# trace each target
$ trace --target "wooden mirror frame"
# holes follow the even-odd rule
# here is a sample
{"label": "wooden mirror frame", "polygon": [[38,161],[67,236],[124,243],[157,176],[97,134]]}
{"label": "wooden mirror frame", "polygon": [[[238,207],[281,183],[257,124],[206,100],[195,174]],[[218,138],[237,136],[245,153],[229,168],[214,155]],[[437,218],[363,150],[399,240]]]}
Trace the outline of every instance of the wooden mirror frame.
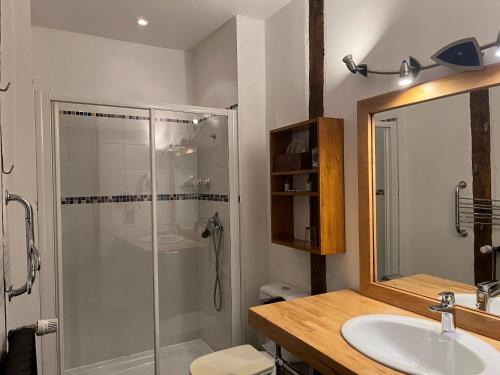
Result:
{"label": "wooden mirror frame", "polygon": [[[408,291],[385,285],[376,281],[374,194],[374,131],[373,114],[432,100],[488,88],[500,85],[500,63],[486,66],[483,70],[474,72],[464,72],[431,81],[400,91],[396,91],[359,101],[357,108],[358,134],[358,170],[359,212],[359,253],[360,275],[360,293],[366,296],[437,320],[441,317],[429,311],[427,307],[438,300]],[[456,320],[457,326],[500,341],[500,316],[493,315],[463,307],[457,306],[456,311]]]}

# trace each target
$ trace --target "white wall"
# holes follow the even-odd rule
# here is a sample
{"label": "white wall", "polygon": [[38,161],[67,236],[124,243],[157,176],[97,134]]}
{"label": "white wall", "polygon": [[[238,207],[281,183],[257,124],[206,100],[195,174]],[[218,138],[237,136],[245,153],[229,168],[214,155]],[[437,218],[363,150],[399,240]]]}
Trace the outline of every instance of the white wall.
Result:
{"label": "white wall", "polygon": [[199,106],[221,108],[226,108],[237,103],[238,90],[237,79],[237,63],[236,32],[236,18],[234,18],[212,33],[194,47],[191,51],[191,55],[193,98],[193,104]]}
{"label": "white wall", "polygon": [[[2,51],[1,76],[3,85],[10,81],[12,85],[7,93],[1,93],[2,110],[1,117],[4,164],[7,166],[16,165],[12,174],[3,176],[2,198],[6,189],[10,192],[24,196],[33,204],[35,211],[35,226],[37,218],[36,164],[35,159],[34,107],[32,81],[31,40],[31,13],[29,0],[5,0],[1,2],[2,24]],[[7,287],[12,283],[16,288],[26,283],[26,254],[24,210],[19,204],[11,203],[4,211],[4,227],[5,243],[4,254],[5,280]],[[40,317],[39,293],[40,277],[38,276],[31,295],[22,295],[7,303],[7,330],[33,323]],[[41,248],[42,258],[44,253]]]}
{"label": "white wall", "polygon": [[[397,117],[398,155],[394,154],[399,160],[398,176],[399,184],[399,254],[400,274],[404,276],[424,273],[474,285],[474,235],[463,238],[457,234],[454,224],[454,189],[460,180],[466,181],[469,187],[462,192],[464,196],[472,196],[471,136],[470,117],[470,94],[463,94],[419,104],[379,114],[376,119]],[[472,231],[469,225],[468,230]]]}
{"label": "white wall", "polygon": [[192,101],[188,83],[189,73],[188,54],[184,51],[156,47],[39,27],[32,27],[34,71],[35,87],[45,89],[60,95],[100,101],[100,102],[146,104],[190,104]]}
{"label": "white wall", "polygon": [[[429,57],[440,48],[450,42],[468,36],[476,36],[481,44],[495,40],[498,30],[498,15],[500,11],[500,3],[493,1],[483,1],[480,6],[468,0],[419,1],[416,7],[413,1],[389,0],[374,1],[366,0],[357,1],[355,8],[350,3],[326,0],[326,72],[325,115],[330,116],[337,116],[345,118],[345,173],[347,254],[327,257],[328,289],[351,288],[358,288],[359,270],[358,263],[357,147],[356,114],[356,100],[397,89],[397,80],[393,77],[374,76],[367,79],[357,76],[352,76],[347,70],[341,60],[345,54],[352,53],[358,62],[366,62],[375,68],[398,68],[401,60],[411,54],[425,64],[430,62]],[[451,73],[449,69],[439,68],[423,75],[419,81]]]}
{"label": "white wall", "polygon": [[[35,153],[25,151],[35,149],[34,117],[34,107],[31,75],[30,0],[15,1],[2,1],[2,43],[2,82],[12,81],[11,90],[3,95],[2,101],[6,104],[2,114],[2,132],[4,151],[4,161],[6,165],[15,165],[14,173],[4,176],[4,188],[13,193],[25,196],[36,208],[37,195],[36,188],[36,170]],[[6,270],[7,282],[12,281],[17,288],[26,281],[26,249],[25,238],[24,209],[19,205],[14,203],[8,206],[5,225],[7,230],[9,259]],[[24,324],[30,324],[39,318],[38,289],[39,284],[38,279],[32,295],[25,295],[15,298],[8,305],[8,329],[14,328]]]}
{"label": "white wall", "polygon": [[265,111],[266,105],[265,98],[266,92],[265,81],[266,77],[265,62],[265,25],[264,21],[242,16],[237,16],[238,97],[239,104],[238,117],[239,138],[240,204],[240,225],[242,229],[240,237],[242,293],[242,307],[243,337],[248,342],[255,342],[255,332],[247,328],[247,308],[259,304],[259,288],[268,281],[267,261],[268,231],[266,212],[267,192],[266,159],[267,151],[266,144]]}
{"label": "white wall", "polygon": [[[307,0],[294,0],[266,21],[266,131],[304,120],[308,118],[308,73],[307,14],[308,4]],[[270,236],[268,240],[269,252],[269,278],[271,282],[284,281],[297,286],[305,290],[310,290],[309,254],[305,252],[270,243]],[[267,159],[266,169],[269,175],[269,157]],[[270,223],[270,211],[268,203],[268,223]],[[269,195],[269,177],[267,178],[267,187]],[[265,135],[268,143],[268,134]]]}

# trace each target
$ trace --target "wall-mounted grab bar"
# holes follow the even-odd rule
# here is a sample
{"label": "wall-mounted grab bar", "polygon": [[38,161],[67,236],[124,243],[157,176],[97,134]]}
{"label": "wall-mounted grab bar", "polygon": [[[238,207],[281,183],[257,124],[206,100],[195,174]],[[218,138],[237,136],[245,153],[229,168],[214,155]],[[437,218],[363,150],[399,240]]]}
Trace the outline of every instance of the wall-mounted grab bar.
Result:
{"label": "wall-mounted grab bar", "polygon": [[38,250],[35,245],[33,218],[33,207],[24,197],[6,192],[6,196],[5,201],[7,205],[11,202],[18,202],[24,207],[25,211],[26,246],[27,256],[27,280],[25,284],[18,288],[14,288],[12,284],[7,290],[10,301],[14,297],[21,295],[25,293],[31,294],[32,287],[36,279],[36,272],[40,270],[41,266],[41,258]]}

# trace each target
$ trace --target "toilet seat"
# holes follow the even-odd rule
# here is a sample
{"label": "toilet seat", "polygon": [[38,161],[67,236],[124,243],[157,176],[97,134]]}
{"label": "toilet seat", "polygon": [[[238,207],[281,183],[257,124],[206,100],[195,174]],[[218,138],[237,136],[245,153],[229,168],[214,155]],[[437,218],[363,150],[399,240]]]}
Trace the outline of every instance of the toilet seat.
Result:
{"label": "toilet seat", "polygon": [[191,375],[267,375],[272,373],[274,366],[272,359],[258,351],[250,345],[241,345],[209,354],[196,359],[191,363],[190,368]]}

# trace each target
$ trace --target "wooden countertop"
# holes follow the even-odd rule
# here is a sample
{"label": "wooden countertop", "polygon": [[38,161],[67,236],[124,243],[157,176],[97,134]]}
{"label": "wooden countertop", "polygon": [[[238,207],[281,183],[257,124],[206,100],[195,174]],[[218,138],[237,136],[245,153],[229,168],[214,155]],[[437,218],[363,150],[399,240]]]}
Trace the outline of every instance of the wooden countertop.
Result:
{"label": "wooden countertop", "polygon": [[463,283],[442,278],[426,274],[417,274],[381,282],[381,284],[390,286],[407,291],[408,291],[432,298],[438,298],[438,293],[445,291],[451,291],[455,293],[476,294],[476,289],[474,286]]}
{"label": "wooden countertop", "polygon": [[[392,375],[401,373],[378,363],[365,356],[352,347],[342,338],[340,329],[347,320],[354,317],[367,314],[393,314],[417,317],[423,319],[427,318],[393,306],[362,296],[354,291],[344,290],[335,292],[250,308],[248,319],[250,325],[262,334],[268,337],[325,375],[333,374]],[[477,336],[500,350],[500,342],[477,334]]]}

